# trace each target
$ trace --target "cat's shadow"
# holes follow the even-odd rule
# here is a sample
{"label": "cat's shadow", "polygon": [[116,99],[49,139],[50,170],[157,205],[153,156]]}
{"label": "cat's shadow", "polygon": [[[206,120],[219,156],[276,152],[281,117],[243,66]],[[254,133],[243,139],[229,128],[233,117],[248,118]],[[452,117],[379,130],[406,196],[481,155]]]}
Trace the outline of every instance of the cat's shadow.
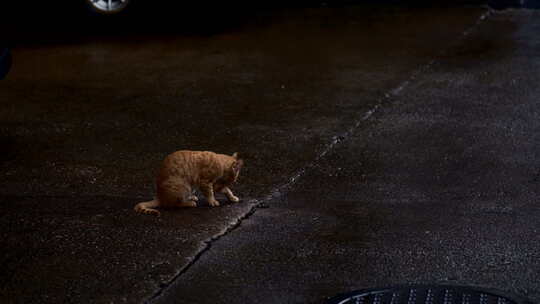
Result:
{"label": "cat's shadow", "polygon": [[[194,194],[198,197],[197,206],[196,208],[217,208],[210,205],[206,197],[199,193]],[[216,193],[215,196],[216,200],[218,200],[220,204],[219,208],[220,207],[222,206],[236,204],[230,201],[229,201],[225,195],[220,193]],[[182,209],[187,209],[185,208],[179,208]],[[241,199],[240,202],[242,201]]]}

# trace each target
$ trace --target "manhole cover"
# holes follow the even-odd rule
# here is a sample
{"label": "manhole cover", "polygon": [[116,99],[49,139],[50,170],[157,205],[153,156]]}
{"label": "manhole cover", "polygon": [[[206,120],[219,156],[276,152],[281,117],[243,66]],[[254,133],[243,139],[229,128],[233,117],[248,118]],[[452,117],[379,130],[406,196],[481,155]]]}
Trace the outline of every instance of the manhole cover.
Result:
{"label": "manhole cover", "polygon": [[411,286],[403,286],[361,290],[334,297],[326,302],[328,304],[534,304],[522,298],[496,291],[462,286],[439,286],[413,285]]}

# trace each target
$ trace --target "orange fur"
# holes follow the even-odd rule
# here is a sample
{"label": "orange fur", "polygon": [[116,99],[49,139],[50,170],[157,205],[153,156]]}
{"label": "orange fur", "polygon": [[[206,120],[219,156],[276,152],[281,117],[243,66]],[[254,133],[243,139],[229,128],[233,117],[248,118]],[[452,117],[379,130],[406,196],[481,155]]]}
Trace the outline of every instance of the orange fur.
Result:
{"label": "orange fur", "polygon": [[229,188],[237,179],[243,164],[243,160],[238,159],[236,152],[232,156],[206,151],[193,151],[183,150],[172,153],[166,157],[158,173],[156,181],[156,188],[157,192],[154,200],[137,204],[134,208],[135,212],[158,215],[161,213],[154,208],[161,207],[196,207],[198,198],[193,193],[195,189],[200,190],[206,197],[210,206],[220,206],[219,202],[214,198],[214,191],[218,191],[224,193],[231,202],[238,202],[239,198],[235,196]]}

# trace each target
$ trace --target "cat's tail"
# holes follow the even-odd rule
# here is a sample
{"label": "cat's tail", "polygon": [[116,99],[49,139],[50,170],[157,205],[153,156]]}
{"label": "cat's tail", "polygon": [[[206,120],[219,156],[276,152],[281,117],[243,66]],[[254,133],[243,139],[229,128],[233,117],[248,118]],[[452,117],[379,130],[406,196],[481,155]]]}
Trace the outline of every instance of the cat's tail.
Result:
{"label": "cat's tail", "polygon": [[159,202],[155,198],[154,200],[145,202],[137,203],[139,204],[135,205],[134,210],[139,213],[148,214],[159,216],[160,214],[159,210],[153,209],[159,206]]}

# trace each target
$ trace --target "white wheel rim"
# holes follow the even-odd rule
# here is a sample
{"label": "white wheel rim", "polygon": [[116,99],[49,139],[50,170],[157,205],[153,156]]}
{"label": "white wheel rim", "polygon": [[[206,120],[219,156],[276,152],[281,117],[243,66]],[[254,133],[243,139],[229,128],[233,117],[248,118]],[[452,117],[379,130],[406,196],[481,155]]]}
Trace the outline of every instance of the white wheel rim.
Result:
{"label": "white wheel rim", "polygon": [[89,4],[97,10],[103,12],[116,12],[120,11],[125,8],[128,4],[129,0],[88,0]]}

